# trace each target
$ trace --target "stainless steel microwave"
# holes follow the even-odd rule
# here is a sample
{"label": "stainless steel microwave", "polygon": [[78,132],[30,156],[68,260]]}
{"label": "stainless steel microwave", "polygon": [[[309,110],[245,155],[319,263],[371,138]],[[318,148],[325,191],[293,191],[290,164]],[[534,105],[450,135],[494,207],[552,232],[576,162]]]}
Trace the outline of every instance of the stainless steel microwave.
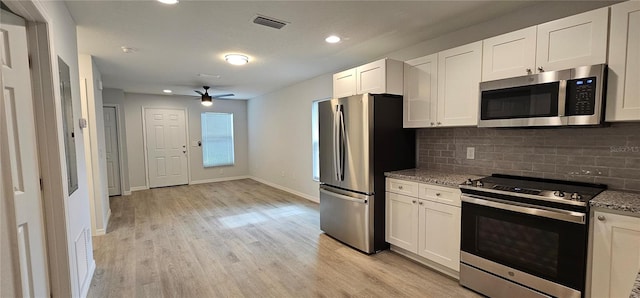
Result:
{"label": "stainless steel microwave", "polygon": [[606,63],[557,71],[551,71],[530,75],[480,83],[480,99],[478,127],[530,127],[555,126],[600,125],[604,120],[604,103],[607,69]]}

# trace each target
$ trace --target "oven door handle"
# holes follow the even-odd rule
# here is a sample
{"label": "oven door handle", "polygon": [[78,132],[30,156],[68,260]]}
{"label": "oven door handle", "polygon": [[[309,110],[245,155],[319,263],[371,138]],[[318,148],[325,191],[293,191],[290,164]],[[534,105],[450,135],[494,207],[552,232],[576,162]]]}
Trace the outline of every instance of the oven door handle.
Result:
{"label": "oven door handle", "polygon": [[464,202],[511,211],[521,213],[549,218],[553,219],[581,224],[586,224],[586,213],[563,210],[552,208],[548,208],[510,202],[506,203],[492,199],[478,198],[462,194],[461,199]]}

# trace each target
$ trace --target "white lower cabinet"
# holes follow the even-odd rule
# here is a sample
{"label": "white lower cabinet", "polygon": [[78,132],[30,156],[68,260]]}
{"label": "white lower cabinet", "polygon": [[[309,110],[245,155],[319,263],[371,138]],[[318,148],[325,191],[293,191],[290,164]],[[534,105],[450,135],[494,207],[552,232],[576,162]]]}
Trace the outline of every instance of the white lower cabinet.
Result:
{"label": "white lower cabinet", "polygon": [[[451,276],[458,278],[459,266],[460,242],[460,219],[461,215],[460,202],[460,190],[453,188],[433,186],[428,184],[417,183],[420,191],[420,199],[416,193],[398,193],[396,188],[392,188],[388,186],[398,184],[400,180],[387,178],[386,205],[386,241],[392,245],[392,249],[413,259]],[[457,201],[453,200],[450,204],[439,201],[441,196],[450,196],[457,193]],[[432,197],[424,194],[439,194]]]}
{"label": "white lower cabinet", "polygon": [[461,208],[431,201],[419,200],[418,231],[418,255],[443,265],[459,273],[460,239],[460,224]]}
{"label": "white lower cabinet", "polygon": [[596,298],[606,298],[629,297],[632,288],[640,267],[640,217],[629,216],[599,211],[595,211],[592,220],[592,237],[591,297]]}

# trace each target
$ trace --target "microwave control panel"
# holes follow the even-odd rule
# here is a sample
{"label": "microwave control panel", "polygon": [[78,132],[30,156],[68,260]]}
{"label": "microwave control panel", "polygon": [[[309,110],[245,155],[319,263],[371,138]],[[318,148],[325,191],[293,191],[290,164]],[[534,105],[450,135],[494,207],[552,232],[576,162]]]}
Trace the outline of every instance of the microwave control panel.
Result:
{"label": "microwave control panel", "polygon": [[596,77],[584,78],[567,80],[565,115],[567,116],[582,115],[593,115],[595,112],[596,84]]}

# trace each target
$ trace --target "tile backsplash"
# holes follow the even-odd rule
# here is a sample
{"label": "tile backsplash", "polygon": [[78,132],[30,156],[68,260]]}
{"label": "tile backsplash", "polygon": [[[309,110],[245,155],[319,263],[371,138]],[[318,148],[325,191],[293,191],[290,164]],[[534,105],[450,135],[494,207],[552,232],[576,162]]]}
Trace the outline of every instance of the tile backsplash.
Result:
{"label": "tile backsplash", "polygon": [[[517,128],[501,129],[468,127],[454,128],[419,129],[416,134],[418,146],[418,167],[466,174],[487,175],[498,173],[608,184],[609,189],[640,191],[640,123],[614,123],[607,127],[590,128]],[[467,147],[475,147],[475,159],[467,159]]]}

